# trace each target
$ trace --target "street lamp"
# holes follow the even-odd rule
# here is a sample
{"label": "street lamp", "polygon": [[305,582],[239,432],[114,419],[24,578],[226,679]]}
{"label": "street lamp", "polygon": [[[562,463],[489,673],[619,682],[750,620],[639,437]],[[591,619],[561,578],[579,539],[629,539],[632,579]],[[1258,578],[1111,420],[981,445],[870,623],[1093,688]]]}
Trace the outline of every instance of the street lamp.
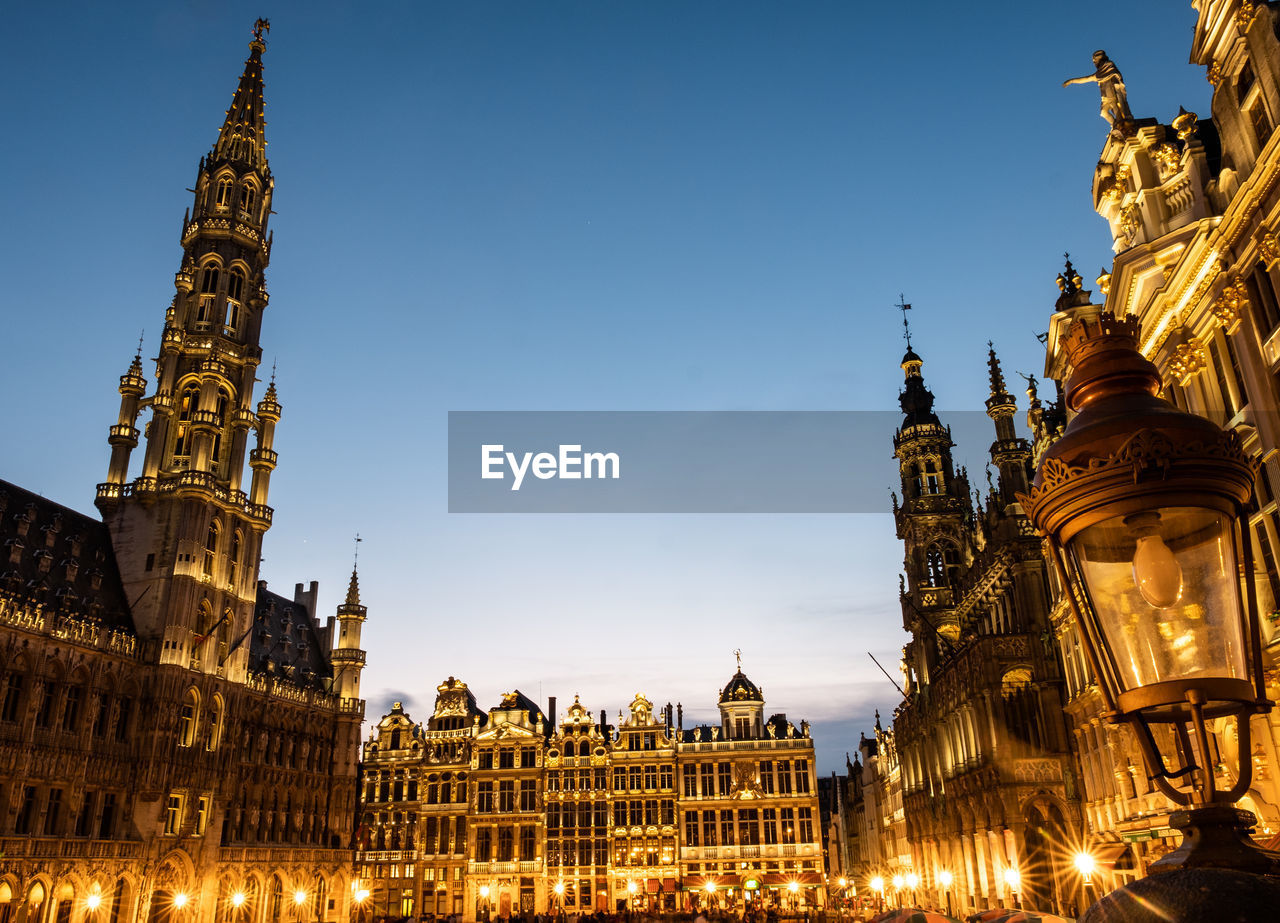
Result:
{"label": "street lamp", "polygon": [[892,878],[892,884],[895,891],[895,901],[900,909],[902,905],[902,899],[901,892],[905,883],[904,877],[900,874],[895,874]]}
{"label": "street lamp", "polygon": [[556,896],[557,916],[563,917],[563,897],[565,890],[565,885],[562,879],[556,882],[553,887],[553,891]]}
{"label": "street lamp", "polygon": [[[1130,724],[1141,748],[1148,774],[1162,793],[1184,809],[1173,812],[1169,824],[1184,833],[1180,848],[1152,864],[1151,871],[1216,868],[1266,874],[1280,871],[1280,862],[1247,839],[1255,816],[1232,806],[1250,787],[1250,716],[1270,710],[1263,678],[1251,532],[1245,518],[1254,468],[1235,435],[1158,397],[1162,382],[1154,365],[1137,350],[1138,320],[1106,314],[1074,322],[1064,342],[1072,372],[1065,388],[1068,407],[1076,413],[1061,437],[1042,457],[1030,495],[1020,499],[1038,530],[1047,537],[1050,555],[1075,618],[1110,721]],[[1209,721],[1234,719],[1241,757],[1236,782],[1224,791],[1216,786]],[[1201,876],[1200,901],[1214,903],[1216,917],[1229,917],[1218,896]],[[1171,767],[1160,745],[1176,760]],[[1161,888],[1175,884],[1161,875]]]}
{"label": "street lamp", "polygon": [[878,910],[883,911],[885,883],[882,876],[876,875],[870,879],[869,886],[873,891],[877,892],[878,898]]}
{"label": "street lamp", "polygon": [[1018,895],[1020,880],[1020,874],[1016,868],[1011,866],[1005,869],[1003,875],[1004,880],[1010,891],[1012,900],[1016,909],[1022,909]]}
{"label": "street lamp", "polygon": [[911,903],[914,905],[917,901],[916,890],[919,883],[919,878],[917,874],[913,872],[909,872],[905,877],[906,883],[908,888],[911,892]]}
{"label": "street lamp", "polygon": [[[370,890],[363,888],[358,888],[353,895],[357,910],[357,920],[362,923],[364,915],[366,904],[370,896]],[[243,903],[243,895],[239,895],[241,898],[241,903]],[[235,899],[233,896],[233,903]]]}
{"label": "street lamp", "polygon": [[301,889],[296,889],[293,896],[297,918],[301,922],[304,913],[303,906],[307,899],[307,894],[305,890]]}
{"label": "street lamp", "polygon": [[98,910],[101,904],[101,895],[97,892],[92,892],[85,897],[85,907],[89,914],[95,914]]}
{"label": "street lamp", "polygon": [[487,884],[480,886],[478,892],[481,899],[481,909],[480,907],[481,918],[487,923],[489,916],[489,904],[490,888]]}
{"label": "street lamp", "polygon": [[952,910],[951,888],[953,881],[953,876],[950,871],[943,869],[938,874],[938,881],[945,891],[947,907],[947,914],[951,916]]}

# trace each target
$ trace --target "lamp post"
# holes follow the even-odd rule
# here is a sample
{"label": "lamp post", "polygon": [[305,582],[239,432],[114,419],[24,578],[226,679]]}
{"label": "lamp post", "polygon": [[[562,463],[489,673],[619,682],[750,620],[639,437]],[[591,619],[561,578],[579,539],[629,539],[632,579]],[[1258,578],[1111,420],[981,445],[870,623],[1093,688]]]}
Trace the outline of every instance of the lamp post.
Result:
{"label": "lamp post", "polygon": [[484,923],[488,923],[489,917],[489,905],[490,887],[487,885],[481,885],[478,891],[481,902],[479,913],[481,919]]}
{"label": "lamp post", "polygon": [[895,874],[891,880],[892,885],[895,891],[895,901],[897,908],[902,908],[902,890],[905,884],[905,880],[902,874]]}
{"label": "lamp post", "polygon": [[1081,885],[1083,896],[1082,906],[1089,906],[1089,889],[1092,883],[1092,875],[1096,868],[1096,861],[1090,853],[1082,850],[1074,856],[1074,864],[1081,877]]}
{"label": "lamp post", "polygon": [[563,880],[559,880],[552,888],[556,898],[556,918],[563,918],[563,898],[565,887]]}
{"label": "lamp post", "polygon": [[293,895],[293,899],[296,919],[301,923],[304,919],[304,908],[307,898],[307,892],[303,889],[296,889]]}
{"label": "lamp post", "polygon": [[952,907],[951,888],[953,881],[953,876],[950,871],[943,869],[938,874],[938,881],[945,891],[945,895],[948,915],[952,915]]}
{"label": "lamp post", "polygon": [[918,903],[918,897],[916,892],[919,884],[919,878],[917,874],[913,872],[908,872],[905,877],[905,882],[908,889],[911,893],[910,903],[914,905]]}
{"label": "lamp post", "polygon": [[[363,923],[365,909],[370,893],[368,889],[362,888],[358,888],[354,893],[353,897],[356,905],[358,923]],[[238,907],[243,904],[243,898],[240,903],[235,905]],[[235,899],[233,896],[233,903]]]}
{"label": "lamp post", "polygon": [[1010,891],[1011,899],[1014,905],[1015,909],[1021,909],[1020,900],[1018,896],[1020,881],[1020,874],[1015,867],[1011,867],[1006,868],[1003,875],[1004,880]]}
{"label": "lamp post", "polygon": [[793,879],[787,883],[787,888],[789,895],[792,915],[798,913],[798,908],[797,903],[798,899],[799,883]]}
{"label": "lamp post", "polygon": [[884,908],[884,896],[885,884],[883,876],[877,875],[870,879],[869,886],[877,895],[878,907],[878,912],[883,912]]}
{"label": "lamp post", "polygon": [[[1052,562],[1079,626],[1082,644],[1098,682],[1108,721],[1129,724],[1138,740],[1150,779],[1178,806],[1169,823],[1184,834],[1179,848],[1150,866],[1154,876],[1119,889],[1134,898],[1148,894],[1177,919],[1197,900],[1205,912],[1226,920],[1235,900],[1248,915],[1262,891],[1280,896],[1280,881],[1266,878],[1230,885],[1227,876],[1280,873],[1280,860],[1248,839],[1255,816],[1232,807],[1251,783],[1250,717],[1273,707],[1265,694],[1251,536],[1245,516],[1254,470],[1236,435],[1157,397],[1162,384],[1155,366],[1137,351],[1138,321],[1106,314],[1074,322],[1065,339],[1071,371],[1065,400],[1076,413],[1062,436],[1043,456],[1024,507],[1046,540]],[[1233,720],[1242,758],[1234,785],[1220,790],[1215,777],[1210,721]],[[1091,908],[1084,919],[1098,922],[1133,909],[1107,897]],[[1167,878],[1176,869],[1188,874]]]}

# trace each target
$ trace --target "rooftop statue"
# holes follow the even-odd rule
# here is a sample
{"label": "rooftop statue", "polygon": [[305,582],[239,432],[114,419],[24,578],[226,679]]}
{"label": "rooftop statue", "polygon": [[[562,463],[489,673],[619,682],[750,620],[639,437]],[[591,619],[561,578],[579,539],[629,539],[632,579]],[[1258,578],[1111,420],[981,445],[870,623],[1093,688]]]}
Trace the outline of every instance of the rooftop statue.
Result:
{"label": "rooftop statue", "polygon": [[1103,50],[1094,51],[1092,58],[1096,68],[1095,73],[1063,81],[1063,86],[1093,82],[1098,84],[1101,96],[1101,115],[1113,128],[1119,121],[1132,119],[1132,114],[1128,106],[1126,89],[1121,73]]}

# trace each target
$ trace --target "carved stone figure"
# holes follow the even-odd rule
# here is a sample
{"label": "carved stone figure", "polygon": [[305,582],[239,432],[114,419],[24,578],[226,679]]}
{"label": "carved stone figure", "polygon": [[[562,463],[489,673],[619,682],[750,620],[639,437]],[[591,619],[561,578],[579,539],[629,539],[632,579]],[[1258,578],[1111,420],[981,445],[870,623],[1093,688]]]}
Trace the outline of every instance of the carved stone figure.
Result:
{"label": "carved stone figure", "polygon": [[1092,58],[1096,69],[1095,73],[1063,81],[1063,86],[1093,82],[1098,84],[1101,96],[1101,104],[1100,115],[1114,128],[1119,121],[1132,119],[1132,114],[1128,106],[1126,89],[1121,73],[1103,50],[1094,51]]}

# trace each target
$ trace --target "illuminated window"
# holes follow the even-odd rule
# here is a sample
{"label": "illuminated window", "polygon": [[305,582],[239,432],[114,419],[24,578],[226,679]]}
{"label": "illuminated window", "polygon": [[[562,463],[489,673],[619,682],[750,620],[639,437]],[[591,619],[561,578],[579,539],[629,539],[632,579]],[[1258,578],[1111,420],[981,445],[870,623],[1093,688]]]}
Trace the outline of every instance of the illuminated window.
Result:
{"label": "illuminated window", "polygon": [[242,548],[242,532],[237,529],[233,533],[228,565],[228,582],[234,584],[237,580]]}
{"label": "illuminated window", "polygon": [[206,577],[212,577],[219,538],[219,524],[215,521],[210,524],[207,535],[203,558],[203,572]]}
{"label": "illuminated window", "polygon": [[197,691],[192,687],[187,693],[180,708],[179,725],[179,746],[186,747],[192,746],[195,740],[199,714],[199,701]]}
{"label": "illuminated window", "polygon": [[230,207],[232,195],[233,182],[231,177],[225,176],[217,180],[215,204],[219,210],[225,210]]}
{"label": "illuminated window", "polygon": [[242,217],[252,219],[254,206],[256,198],[256,191],[252,185],[247,184],[241,188],[241,195],[240,208]]}
{"label": "illuminated window", "polygon": [[179,403],[177,423],[173,453],[175,457],[188,458],[191,453],[191,435],[190,426],[193,414],[199,407],[199,386],[193,382],[183,388]]}
{"label": "illuminated window", "polygon": [[209,730],[206,746],[206,750],[211,752],[216,750],[220,743],[224,713],[223,703],[220,696],[215,695],[210,703]]}
{"label": "illuminated window", "polygon": [[167,798],[165,812],[164,831],[165,835],[176,836],[181,828],[184,799],[182,795],[174,793]]}
{"label": "illuminated window", "polygon": [[195,835],[200,836],[204,834],[206,828],[210,804],[209,796],[202,796],[198,799],[195,823]]}

